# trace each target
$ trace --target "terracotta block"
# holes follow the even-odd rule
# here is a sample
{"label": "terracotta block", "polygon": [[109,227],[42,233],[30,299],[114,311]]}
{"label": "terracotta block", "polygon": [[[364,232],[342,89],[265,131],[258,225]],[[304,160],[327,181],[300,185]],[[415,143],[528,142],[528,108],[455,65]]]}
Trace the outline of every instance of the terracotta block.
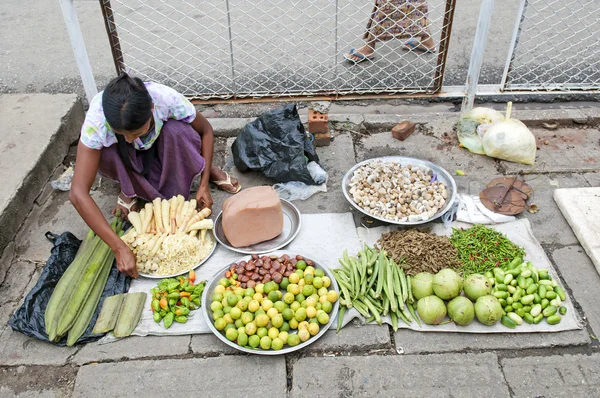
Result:
{"label": "terracotta block", "polygon": [[308,131],[313,134],[321,133],[325,133],[329,134],[328,118],[328,114],[324,114],[316,112],[311,109],[308,114]]}
{"label": "terracotta block", "polygon": [[410,122],[405,120],[395,126],[392,130],[392,136],[397,139],[403,141],[414,132],[416,126],[415,123]]}
{"label": "terracotta block", "polygon": [[316,147],[329,146],[331,142],[331,138],[329,132],[325,133],[318,133],[314,134],[314,140],[313,142]]}

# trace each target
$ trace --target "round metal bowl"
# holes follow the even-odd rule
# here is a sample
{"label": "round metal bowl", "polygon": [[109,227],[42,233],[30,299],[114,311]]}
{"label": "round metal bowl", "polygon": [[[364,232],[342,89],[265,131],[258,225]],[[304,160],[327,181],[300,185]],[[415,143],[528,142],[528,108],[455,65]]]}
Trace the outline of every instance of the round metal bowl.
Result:
{"label": "round metal bowl", "polygon": [[284,248],[296,238],[301,228],[301,214],[297,207],[289,201],[280,198],[283,216],[283,228],[282,233],[273,239],[245,247],[235,247],[230,244],[225,235],[223,228],[222,216],[223,212],[220,212],[215,221],[214,230],[214,235],[219,243],[230,250],[245,254],[261,254],[270,252]]}
{"label": "round metal bowl", "polygon": [[[319,333],[307,340],[293,347],[287,346],[280,350],[272,350],[254,349],[240,346],[226,338],[224,334],[217,330],[214,326],[212,316],[213,312],[210,308],[210,298],[212,297],[214,289],[218,283],[220,279],[224,277],[226,271],[229,270],[231,264],[229,264],[213,276],[207,283],[202,296],[202,313],[211,331],[222,341],[226,344],[236,349],[250,354],[267,355],[282,355],[299,350],[311,344],[317,340],[330,328],[337,316],[339,307],[339,300],[334,303],[332,311],[329,314],[329,322],[325,325],[321,326]],[[315,268],[320,268],[331,280],[331,284],[329,288],[335,290],[339,294],[339,287],[332,272],[311,256],[305,256],[315,263]],[[275,255],[279,257],[284,254],[292,255],[283,251],[275,251],[264,255]],[[245,256],[234,262],[237,263],[251,259],[251,256]],[[290,329],[290,333],[296,333]],[[305,255],[297,252],[294,256],[298,254]]]}
{"label": "round metal bowl", "polygon": [[155,279],[173,278],[182,275],[187,274],[191,270],[195,270],[207,261],[213,254],[218,244],[212,231],[210,230],[208,231],[213,241],[213,246],[211,250],[205,258],[198,263],[198,264],[187,270],[181,271],[177,273],[166,275],[149,274],[141,272],[139,272],[139,275],[146,278]]}
{"label": "round metal bowl", "polygon": [[[364,161],[357,164],[348,171],[345,175],[342,182],[342,187],[344,195],[352,206],[362,213],[370,217],[390,224],[403,225],[418,225],[430,222],[440,217],[452,207],[456,199],[457,191],[456,183],[451,175],[443,168],[431,162],[415,158],[396,156],[389,156],[370,159]],[[412,222],[404,222],[396,221],[377,216],[372,215],[360,207],[353,199],[349,192],[351,179],[355,171],[361,166],[377,161],[400,163],[403,166],[424,166],[430,168],[433,173],[437,175],[438,180],[445,184],[448,194],[448,199],[443,209],[434,214],[430,219]]]}

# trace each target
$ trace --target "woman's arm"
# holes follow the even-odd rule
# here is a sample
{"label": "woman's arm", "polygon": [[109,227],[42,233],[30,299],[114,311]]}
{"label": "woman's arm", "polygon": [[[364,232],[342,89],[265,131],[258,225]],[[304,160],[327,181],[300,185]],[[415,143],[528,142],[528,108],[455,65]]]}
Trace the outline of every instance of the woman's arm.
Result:
{"label": "woman's arm", "polygon": [[200,134],[202,141],[201,154],[205,161],[205,167],[201,177],[200,187],[199,188],[196,197],[198,205],[201,209],[205,207],[211,208],[213,203],[209,188],[210,173],[212,165],[212,161],[214,140],[213,131],[212,127],[208,121],[200,112],[196,111],[196,116],[190,125]]}
{"label": "woman's arm", "polygon": [[69,198],[73,205],[89,227],[114,251],[117,262],[118,269],[122,272],[134,278],[138,276],[135,258],[132,252],[127,246],[111,228],[107,221],[90,194],[90,190],[94,181],[99,165],[101,155],[101,151],[86,147],[83,143],[79,142],[77,150],[77,154],[75,168]]}

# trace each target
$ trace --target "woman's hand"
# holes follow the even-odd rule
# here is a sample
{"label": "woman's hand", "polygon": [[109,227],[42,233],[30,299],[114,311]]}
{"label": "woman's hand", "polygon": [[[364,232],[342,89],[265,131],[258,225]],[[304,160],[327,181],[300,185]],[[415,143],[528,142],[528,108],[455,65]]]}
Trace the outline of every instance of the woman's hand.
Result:
{"label": "woman's hand", "polygon": [[123,244],[118,247],[114,252],[115,253],[115,257],[119,271],[133,278],[137,278],[138,272],[136,265],[136,260],[134,255],[127,245]]}
{"label": "woman's hand", "polygon": [[208,185],[203,186],[202,184],[201,184],[196,194],[196,198],[197,204],[198,209],[208,208],[211,209],[213,204],[213,202]]}

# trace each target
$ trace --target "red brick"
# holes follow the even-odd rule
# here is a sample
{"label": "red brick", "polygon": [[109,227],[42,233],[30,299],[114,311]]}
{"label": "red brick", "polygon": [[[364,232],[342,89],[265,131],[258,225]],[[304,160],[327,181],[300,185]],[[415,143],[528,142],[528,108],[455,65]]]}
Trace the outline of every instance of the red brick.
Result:
{"label": "red brick", "polygon": [[313,134],[321,133],[325,133],[329,134],[328,118],[328,114],[324,114],[314,111],[310,108],[308,115],[308,131]]}

